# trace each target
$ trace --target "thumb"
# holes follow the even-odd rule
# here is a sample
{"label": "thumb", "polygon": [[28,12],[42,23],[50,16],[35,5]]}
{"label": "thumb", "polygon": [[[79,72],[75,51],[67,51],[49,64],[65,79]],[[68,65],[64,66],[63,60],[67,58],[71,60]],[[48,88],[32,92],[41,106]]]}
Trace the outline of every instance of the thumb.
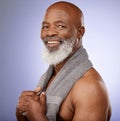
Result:
{"label": "thumb", "polygon": [[43,89],[40,87],[36,87],[34,91],[37,92],[38,92]]}
{"label": "thumb", "polygon": [[40,96],[40,102],[42,110],[43,110],[43,111],[45,115],[47,110],[46,101],[46,97],[45,92],[42,92]]}
{"label": "thumb", "polygon": [[46,105],[46,96],[45,92],[42,92],[40,96],[40,99],[41,105]]}

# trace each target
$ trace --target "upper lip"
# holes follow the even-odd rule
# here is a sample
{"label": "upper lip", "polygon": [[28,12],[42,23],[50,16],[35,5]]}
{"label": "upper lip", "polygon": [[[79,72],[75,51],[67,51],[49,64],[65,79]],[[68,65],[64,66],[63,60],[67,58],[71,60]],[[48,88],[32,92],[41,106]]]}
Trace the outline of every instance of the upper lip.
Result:
{"label": "upper lip", "polygon": [[62,42],[60,38],[58,37],[48,37],[44,39],[44,42],[50,44],[57,44],[61,42]]}
{"label": "upper lip", "polygon": [[55,41],[47,41],[48,44],[57,44],[61,42],[59,41],[53,40]]}

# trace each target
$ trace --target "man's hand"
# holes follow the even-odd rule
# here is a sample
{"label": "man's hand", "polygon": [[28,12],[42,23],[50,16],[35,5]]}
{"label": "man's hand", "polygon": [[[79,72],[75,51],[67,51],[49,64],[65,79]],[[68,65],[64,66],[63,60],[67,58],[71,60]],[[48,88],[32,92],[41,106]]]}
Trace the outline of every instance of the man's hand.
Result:
{"label": "man's hand", "polygon": [[44,92],[42,92],[40,96],[37,96],[37,93],[35,93],[33,94],[31,99],[28,99],[28,103],[29,102],[27,106],[27,110],[26,111],[27,115],[26,115],[29,120],[30,121],[47,121],[47,119],[45,115],[46,115],[46,97]]}
{"label": "man's hand", "polygon": [[46,113],[46,97],[44,92],[43,91],[39,97],[37,94],[41,89],[40,88],[36,88],[36,90],[34,91],[26,91],[22,92],[21,97],[20,95],[19,100],[16,111],[16,116],[18,121],[29,121],[27,120],[32,121],[47,121],[47,119],[45,115]]}
{"label": "man's hand", "polygon": [[36,93],[32,91],[23,91],[20,97],[19,98],[19,99],[16,110],[16,116],[18,121],[27,121],[27,120],[26,116],[22,115],[26,112],[28,103],[29,103],[28,100],[29,98],[29,100],[33,98],[32,97],[33,93]]}

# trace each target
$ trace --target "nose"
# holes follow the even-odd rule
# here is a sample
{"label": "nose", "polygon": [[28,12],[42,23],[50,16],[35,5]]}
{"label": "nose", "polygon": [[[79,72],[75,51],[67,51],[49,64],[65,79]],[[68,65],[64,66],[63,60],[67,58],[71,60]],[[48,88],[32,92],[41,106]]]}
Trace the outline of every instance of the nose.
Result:
{"label": "nose", "polygon": [[47,32],[47,36],[52,37],[57,35],[58,34],[57,30],[53,27],[50,27]]}

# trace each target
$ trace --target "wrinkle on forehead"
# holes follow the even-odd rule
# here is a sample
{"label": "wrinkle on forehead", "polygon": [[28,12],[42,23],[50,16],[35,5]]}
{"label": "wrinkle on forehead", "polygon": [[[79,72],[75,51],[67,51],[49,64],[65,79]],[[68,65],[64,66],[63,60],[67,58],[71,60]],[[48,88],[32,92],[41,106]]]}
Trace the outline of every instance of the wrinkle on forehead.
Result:
{"label": "wrinkle on forehead", "polygon": [[[70,19],[70,17],[68,13],[67,13],[63,10],[56,9],[52,8],[53,9],[49,9],[46,13],[44,19],[44,20],[52,20],[52,19],[57,21],[61,21],[59,20],[66,22],[64,21],[68,22]],[[51,19],[49,19],[49,18],[50,18]]]}

